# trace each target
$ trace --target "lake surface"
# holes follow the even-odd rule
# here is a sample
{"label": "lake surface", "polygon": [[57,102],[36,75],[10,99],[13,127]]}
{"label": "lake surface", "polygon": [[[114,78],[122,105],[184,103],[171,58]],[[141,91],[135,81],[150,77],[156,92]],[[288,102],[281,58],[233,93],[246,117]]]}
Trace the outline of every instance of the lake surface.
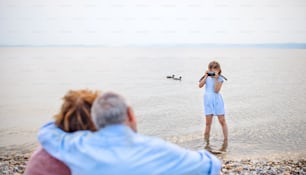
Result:
{"label": "lake surface", "polygon": [[[123,95],[134,109],[137,116],[139,131],[144,134],[160,137],[191,149],[200,149],[204,148],[202,135],[204,127],[203,104],[203,97],[204,89],[198,89],[198,80],[206,70],[208,62],[216,58],[221,64],[223,73],[228,79],[223,85],[221,91],[225,103],[226,117],[229,129],[229,139],[228,156],[259,155],[267,155],[306,151],[306,49],[265,49],[233,48],[229,49],[205,48],[62,48],[41,48],[0,48],[0,80],[1,84],[0,99],[0,147],[36,143],[36,134],[39,127],[53,117],[59,109],[61,104],[61,97],[70,89],[79,89],[86,88],[117,92]],[[211,133],[213,147],[217,148],[221,146],[223,137],[221,128],[215,117]],[[182,81],[168,80],[166,75],[182,76]]]}

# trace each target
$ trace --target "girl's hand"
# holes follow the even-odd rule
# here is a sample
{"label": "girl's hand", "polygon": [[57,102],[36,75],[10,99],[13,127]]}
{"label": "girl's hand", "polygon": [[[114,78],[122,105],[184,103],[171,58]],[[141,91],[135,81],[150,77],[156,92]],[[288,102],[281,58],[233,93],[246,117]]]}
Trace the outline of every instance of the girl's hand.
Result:
{"label": "girl's hand", "polygon": [[215,74],[214,78],[218,79],[219,77],[219,73],[217,72],[215,72]]}
{"label": "girl's hand", "polygon": [[207,76],[209,71],[207,70],[206,70],[204,75]]}

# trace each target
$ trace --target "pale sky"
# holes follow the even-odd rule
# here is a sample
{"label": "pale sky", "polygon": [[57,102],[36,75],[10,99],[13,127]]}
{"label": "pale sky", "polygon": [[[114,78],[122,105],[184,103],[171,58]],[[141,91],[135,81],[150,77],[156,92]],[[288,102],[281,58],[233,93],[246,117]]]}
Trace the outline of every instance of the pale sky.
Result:
{"label": "pale sky", "polygon": [[306,43],[306,0],[300,0],[179,0],[85,0],[0,0],[0,45],[99,45],[114,46],[129,45],[182,44],[221,43],[286,43],[290,42],[301,43]]}

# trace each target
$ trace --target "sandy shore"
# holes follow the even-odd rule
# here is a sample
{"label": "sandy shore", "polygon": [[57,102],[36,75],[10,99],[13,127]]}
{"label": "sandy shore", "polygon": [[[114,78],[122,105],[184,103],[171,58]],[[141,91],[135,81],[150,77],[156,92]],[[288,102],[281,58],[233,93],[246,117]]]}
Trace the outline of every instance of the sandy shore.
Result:
{"label": "sandy shore", "polygon": [[[300,157],[296,159],[291,159],[278,158],[280,159],[274,157],[273,159],[262,158],[240,159],[234,159],[230,160],[222,157],[222,155],[216,155],[221,159],[223,163],[221,174],[276,174],[306,174],[306,158]],[[23,174],[26,164],[37,145],[31,144],[32,145],[27,145],[5,148],[0,148],[0,175],[14,175]]]}

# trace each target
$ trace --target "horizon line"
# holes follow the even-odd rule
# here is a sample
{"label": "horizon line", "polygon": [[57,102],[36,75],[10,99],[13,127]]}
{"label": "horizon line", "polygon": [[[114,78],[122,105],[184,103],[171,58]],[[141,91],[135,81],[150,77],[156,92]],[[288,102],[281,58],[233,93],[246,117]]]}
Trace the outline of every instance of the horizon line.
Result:
{"label": "horizon line", "polygon": [[188,48],[192,47],[193,48],[214,48],[218,47],[225,48],[283,48],[302,49],[306,49],[306,43],[205,43],[195,44],[181,43],[179,44],[128,44],[118,45],[96,44],[66,44],[62,45],[54,44],[45,44],[33,45],[29,44],[3,45],[0,44],[1,49],[2,48],[19,47],[102,47],[106,48],[127,47],[138,47],[143,48],[153,47],[170,48],[180,48],[184,47]]}

